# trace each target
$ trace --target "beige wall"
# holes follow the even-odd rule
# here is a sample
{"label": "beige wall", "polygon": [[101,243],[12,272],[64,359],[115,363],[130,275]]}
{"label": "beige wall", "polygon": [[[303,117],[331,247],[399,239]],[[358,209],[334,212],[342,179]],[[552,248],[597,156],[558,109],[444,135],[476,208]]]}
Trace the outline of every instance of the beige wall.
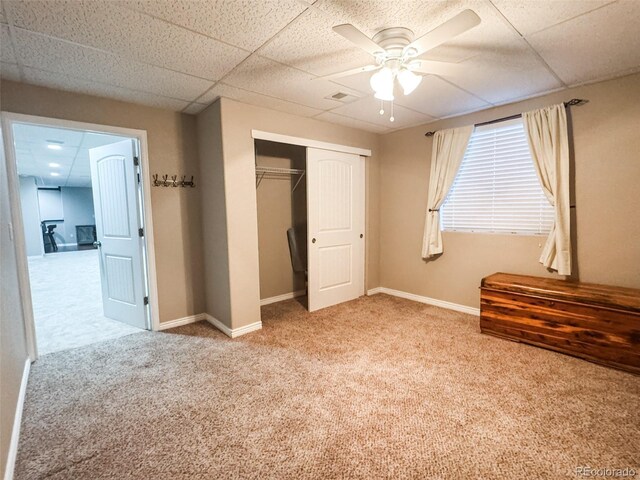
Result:
{"label": "beige wall", "polygon": [[24,367],[28,357],[16,262],[15,248],[9,226],[11,222],[9,204],[9,196],[5,164],[4,149],[0,140],[0,294],[0,475],[4,479],[4,473],[7,466],[7,458]]}
{"label": "beige wall", "polygon": [[[229,255],[229,290],[231,307],[230,324],[224,319],[218,319],[234,329],[260,321],[259,297],[259,269],[256,190],[255,185],[255,158],[254,141],[251,134],[252,129],[340,144],[371,149],[374,155],[366,161],[367,189],[367,220],[366,277],[368,286],[378,286],[378,181],[379,177],[378,138],[375,134],[245,104],[223,98],[218,101],[221,109],[221,119],[227,236]],[[206,124],[212,106],[198,115],[199,131],[208,131]],[[210,264],[209,254],[211,249],[204,240],[205,263]],[[203,216],[207,215],[206,211],[211,205],[203,202]],[[205,153],[206,158],[201,157],[201,161],[212,161],[212,156]],[[211,123],[210,129],[218,128]]]}
{"label": "beige wall", "polygon": [[[195,117],[165,110],[137,105],[98,97],[61,91],[2,80],[1,86],[2,110],[12,112],[144,130],[147,132],[150,168],[152,173],[193,175],[198,170],[196,128]],[[160,317],[161,322],[201,313],[204,309],[203,275],[202,268],[202,237],[200,223],[200,188],[159,188],[151,188]]]}
{"label": "beige wall", "polygon": [[[260,282],[260,298],[264,299],[306,289],[304,272],[294,273],[292,268],[286,231],[293,226],[298,233],[299,247],[306,249],[307,208],[306,201],[306,178],[302,178],[292,193],[292,189],[300,178],[299,176],[265,176],[257,189],[257,206]],[[256,164],[263,166],[300,169],[306,169],[306,151],[304,147],[264,141],[256,141]]]}
{"label": "beige wall", "polygon": [[479,285],[482,277],[498,271],[545,276],[554,276],[538,263],[543,237],[444,232],[444,254],[435,260],[425,261],[421,259],[421,246],[428,185],[432,139],[423,135],[428,131],[461,126],[491,120],[575,98],[589,99],[589,104],[568,109],[573,133],[573,199],[576,206],[573,216],[573,233],[576,262],[574,276],[583,281],[640,288],[640,131],[640,74],[573,89],[397,132],[381,136],[380,231],[380,272],[381,286],[474,307],[479,307]]}
{"label": "beige wall", "polygon": [[216,102],[198,116],[197,121],[199,164],[199,184],[201,191],[201,215],[204,258],[205,312],[227,325],[231,324],[231,313],[229,271],[229,245],[227,232],[226,193],[224,177],[221,114],[220,102]]}

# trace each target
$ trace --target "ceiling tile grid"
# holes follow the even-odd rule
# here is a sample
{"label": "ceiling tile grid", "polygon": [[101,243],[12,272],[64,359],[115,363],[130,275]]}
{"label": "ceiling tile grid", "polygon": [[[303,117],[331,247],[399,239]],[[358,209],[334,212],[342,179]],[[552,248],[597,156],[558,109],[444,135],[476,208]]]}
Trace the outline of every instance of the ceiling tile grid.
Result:
{"label": "ceiling tile grid", "polygon": [[373,59],[369,54],[359,49],[345,39],[331,31],[331,26],[343,23],[336,19],[332,19],[325,13],[317,9],[309,9],[292,24],[259,50],[259,54],[271,59],[300,69],[316,75],[325,75],[353,68],[372,63]]}
{"label": "ceiling tile grid", "polygon": [[311,75],[296,69],[260,56],[254,55],[247,60],[224,79],[224,83],[247,90],[278,98],[321,110],[327,110],[342,105],[337,101],[324,98],[340,91],[360,97],[363,94],[339,86],[329,81],[316,79]]}
{"label": "ceiling tile grid", "polygon": [[[379,133],[408,125],[456,115],[565,88],[637,71],[640,67],[640,37],[636,31],[640,18],[640,0],[455,0],[319,0],[315,2],[299,0],[109,0],[0,0],[1,57],[0,74],[4,78],[124,100],[196,114],[220,96],[259,106]],[[460,73],[447,76],[426,75],[414,94],[396,97],[396,123],[377,113],[381,104],[372,98],[368,73],[326,81],[315,77],[374,63],[372,57],[332,31],[333,26],[349,22],[371,37],[384,28],[400,26],[412,29],[417,38],[466,9],[473,9],[483,21],[478,26],[429,51],[423,58],[457,63]],[[360,99],[347,105],[325,98],[342,90]]]}
{"label": "ceiling tile grid", "polygon": [[213,82],[146,64],[138,63],[109,53],[44,36],[20,29],[16,29],[17,45],[17,56],[20,63],[25,66],[62,74],[72,72],[79,78],[107,83],[120,87],[143,91],[154,94],[190,101],[212,86]]}
{"label": "ceiling tile grid", "polygon": [[71,90],[78,93],[116,99],[117,100],[176,111],[181,111],[189,105],[187,101],[165,97],[142,91],[133,90],[116,86],[109,84],[105,84],[91,80],[85,80],[62,74],[27,67],[23,67],[26,83],[63,90]]}
{"label": "ceiling tile grid", "polygon": [[199,103],[210,104],[219,97],[225,97],[245,103],[306,117],[312,117],[324,111],[278,98],[263,95],[222,83],[217,83],[214,87],[197,100]]}
{"label": "ceiling tile grid", "polygon": [[430,122],[435,120],[436,118],[411,110],[396,104],[393,108],[394,122],[390,122],[391,108],[389,103],[385,101],[385,110],[383,115],[379,114],[380,108],[380,101],[370,96],[368,96],[346,105],[334,109],[329,113],[333,113],[353,118],[368,123],[373,123],[381,127],[397,129]]}
{"label": "ceiling tile grid", "polygon": [[526,37],[529,42],[566,84],[573,85],[609,78],[618,74],[637,70],[640,66],[640,34],[638,30],[640,23],[640,0],[620,0],[571,20],[551,27]]}
{"label": "ceiling tile grid", "polygon": [[132,10],[121,8],[112,2],[101,2],[81,0],[64,1],[56,0],[43,2],[10,0],[9,5],[15,26],[125,56],[143,62],[213,80],[219,79],[229,70],[248,55],[248,52],[174,25],[165,21],[144,15]]}
{"label": "ceiling tile grid", "polygon": [[275,35],[307,8],[304,2],[293,0],[219,0],[197,1],[153,0],[120,0],[117,2],[129,8],[138,10],[235,46],[250,51],[254,51]]}

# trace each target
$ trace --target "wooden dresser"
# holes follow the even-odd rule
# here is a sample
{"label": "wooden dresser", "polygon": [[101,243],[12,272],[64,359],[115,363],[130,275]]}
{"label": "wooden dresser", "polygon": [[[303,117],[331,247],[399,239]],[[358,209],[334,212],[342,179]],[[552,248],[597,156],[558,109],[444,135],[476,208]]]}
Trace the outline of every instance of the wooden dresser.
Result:
{"label": "wooden dresser", "polygon": [[503,273],[496,273],[483,279],[481,285],[481,307],[480,324],[481,332],[550,349],[630,372],[640,374],[640,290]]}

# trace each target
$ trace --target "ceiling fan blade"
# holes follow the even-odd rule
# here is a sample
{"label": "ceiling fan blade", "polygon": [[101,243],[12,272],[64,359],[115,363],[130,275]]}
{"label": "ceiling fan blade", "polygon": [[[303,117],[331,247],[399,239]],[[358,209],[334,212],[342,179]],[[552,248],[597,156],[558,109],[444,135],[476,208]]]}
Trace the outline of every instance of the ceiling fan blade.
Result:
{"label": "ceiling fan blade", "polygon": [[380,65],[367,65],[364,66],[348,70],[327,75],[314,78],[314,80],[329,80],[343,77],[353,75],[364,72],[369,72],[377,70],[383,67]]}
{"label": "ceiling fan blade", "polygon": [[405,53],[411,48],[417,52],[414,56],[419,56],[428,51],[478,25],[481,21],[480,17],[472,10],[467,9],[424,35],[405,47]]}
{"label": "ceiling fan blade", "polygon": [[353,43],[365,51],[373,55],[384,52],[384,49],[377,44],[354,26],[350,24],[341,24],[333,27],[333,31],[337,33]]}
{"label": "ceiling fan blade", "polygon": [[409,63],[409,69],[415,73],[440,75],[445,76],[455,76],[460,75],[463,70],[463,66],[460,64],[446,62],[423,60],[415,60]]}

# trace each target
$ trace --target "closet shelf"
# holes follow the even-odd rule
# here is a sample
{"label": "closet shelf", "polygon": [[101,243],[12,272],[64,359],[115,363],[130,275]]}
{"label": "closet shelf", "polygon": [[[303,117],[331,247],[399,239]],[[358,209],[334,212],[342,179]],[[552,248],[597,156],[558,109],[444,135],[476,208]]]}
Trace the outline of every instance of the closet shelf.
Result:
{"label": "closet shelf", "polygon": [[296,182],[292,190],[293,193],[305,174],[305,170],[275,167],[271,167],[263,166],[256,165],[256,188],[259,186],[262,180],[266,176],[283,176],[300,175]]}

